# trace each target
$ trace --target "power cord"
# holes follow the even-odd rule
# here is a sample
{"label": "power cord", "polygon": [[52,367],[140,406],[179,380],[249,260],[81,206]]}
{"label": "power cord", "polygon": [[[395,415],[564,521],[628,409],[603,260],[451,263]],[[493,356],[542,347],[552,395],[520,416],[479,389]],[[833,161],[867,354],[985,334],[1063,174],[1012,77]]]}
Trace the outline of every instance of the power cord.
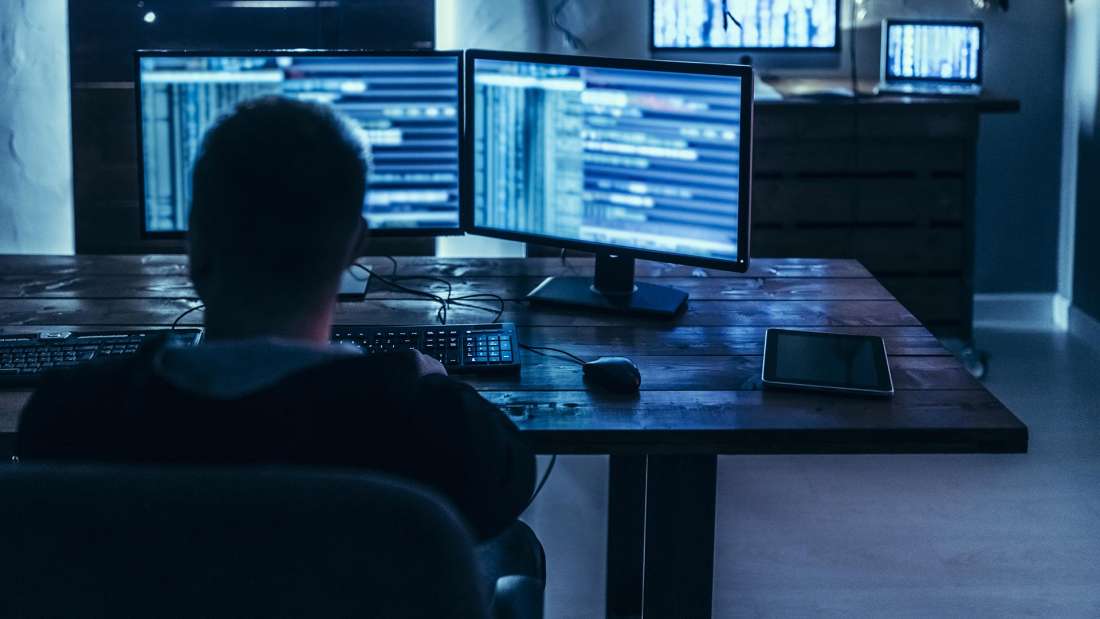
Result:
{"label": "power cord", "polygon": [[[356,261],[351,267],[360,269],[370,274],[370,278],[376,278],[384,284],[396,290],[431,300],[439,304],[437,312],[437,320],[443,325],[447,325],[449,310],[451,306],[465,307],[494,314],[493,323],[499,322],[505,310],[505,300],[498,295],[490,293],[477,293],[458,296],[454,296],[453,286],[448,280],[431,276],[407,276],[390,278],[383,276]],[[428,291],[411,288],[400,283],[408,281],[429,281],[443,284],[447,290],[446,297]],[[490,308],[483,305],[467,302],[475,300],[494,300],[499,304],[498,308]],[[396,272],[396,261],[394,261],[394,272]]]}
{"label": "power cord", "polygon": [[850,0],[850,16],[851,22],[849,32],[850,82],[851,80],[852,98],[858,102],[862,95],[859,93],[858,80],[856,44],[859,18],[857,13],[858,9],[856,0]]}

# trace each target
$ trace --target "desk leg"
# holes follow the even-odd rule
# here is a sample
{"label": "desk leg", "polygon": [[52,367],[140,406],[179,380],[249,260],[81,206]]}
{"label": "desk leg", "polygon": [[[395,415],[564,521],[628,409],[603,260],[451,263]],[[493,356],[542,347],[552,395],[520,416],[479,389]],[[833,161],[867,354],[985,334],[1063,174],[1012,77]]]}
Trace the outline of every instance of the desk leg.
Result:
{"label": "desk leg", "polygon": [[608,510],[606,594],[606,618],[611,619],[636,619],[641,617],[643,589],[643,558],[645,522],[646,456],[642,455],[633,456],[613,455],[609,457],[609,487]]}
{"label": "desk leg", "polygon": [[653,455],[648,457],[646,503],[643,608],[643,616],[647,618],[710,618],[712,613],[717,459],[714,455],[690,456]]}

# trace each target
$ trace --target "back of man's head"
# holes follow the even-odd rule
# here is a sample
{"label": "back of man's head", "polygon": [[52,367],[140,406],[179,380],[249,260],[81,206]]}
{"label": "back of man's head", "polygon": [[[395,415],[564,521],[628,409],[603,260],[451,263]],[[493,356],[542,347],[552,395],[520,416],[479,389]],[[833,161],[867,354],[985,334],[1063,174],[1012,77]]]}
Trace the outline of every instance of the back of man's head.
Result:
{"label": "back of man's head", "polygon": [[190,256],[193,282],[208,309],[225,317],[264,310],[256,319],[276,321],[298,317],[334,298],[340,277],[361,235],[360,222],[368,174],[366,145],[355,125],[325,105],[273,97],[244,102],[207,132],[193,172],[193,192],[190,219]]}

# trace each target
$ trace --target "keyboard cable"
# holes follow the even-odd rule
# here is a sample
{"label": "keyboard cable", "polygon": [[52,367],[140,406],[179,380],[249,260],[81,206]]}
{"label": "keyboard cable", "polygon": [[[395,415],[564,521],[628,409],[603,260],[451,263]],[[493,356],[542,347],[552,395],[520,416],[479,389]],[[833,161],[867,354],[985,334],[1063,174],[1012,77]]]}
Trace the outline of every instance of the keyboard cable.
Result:
{"label": "keyboard cable", "polygon": [[180,323],[185,317],[194,312],[205,310],[205,305],[200,303],[200,304],[192,307],[179,314],[172,323],[170,330],[172,331],[176,331]]}

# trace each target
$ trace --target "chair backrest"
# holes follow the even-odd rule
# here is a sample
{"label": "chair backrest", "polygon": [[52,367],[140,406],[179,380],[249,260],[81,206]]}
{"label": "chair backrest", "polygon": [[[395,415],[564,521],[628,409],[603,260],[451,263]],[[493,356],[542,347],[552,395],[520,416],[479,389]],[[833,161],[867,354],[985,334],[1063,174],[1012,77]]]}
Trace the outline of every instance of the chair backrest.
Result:
{"label": "chair backrest", "polygon": [[20,464],[0,467],[0,616],[13,617],[488,617],[468,529],[447,504],[429,492],[392,479],[366,474],[292,469],[197,469]]}

